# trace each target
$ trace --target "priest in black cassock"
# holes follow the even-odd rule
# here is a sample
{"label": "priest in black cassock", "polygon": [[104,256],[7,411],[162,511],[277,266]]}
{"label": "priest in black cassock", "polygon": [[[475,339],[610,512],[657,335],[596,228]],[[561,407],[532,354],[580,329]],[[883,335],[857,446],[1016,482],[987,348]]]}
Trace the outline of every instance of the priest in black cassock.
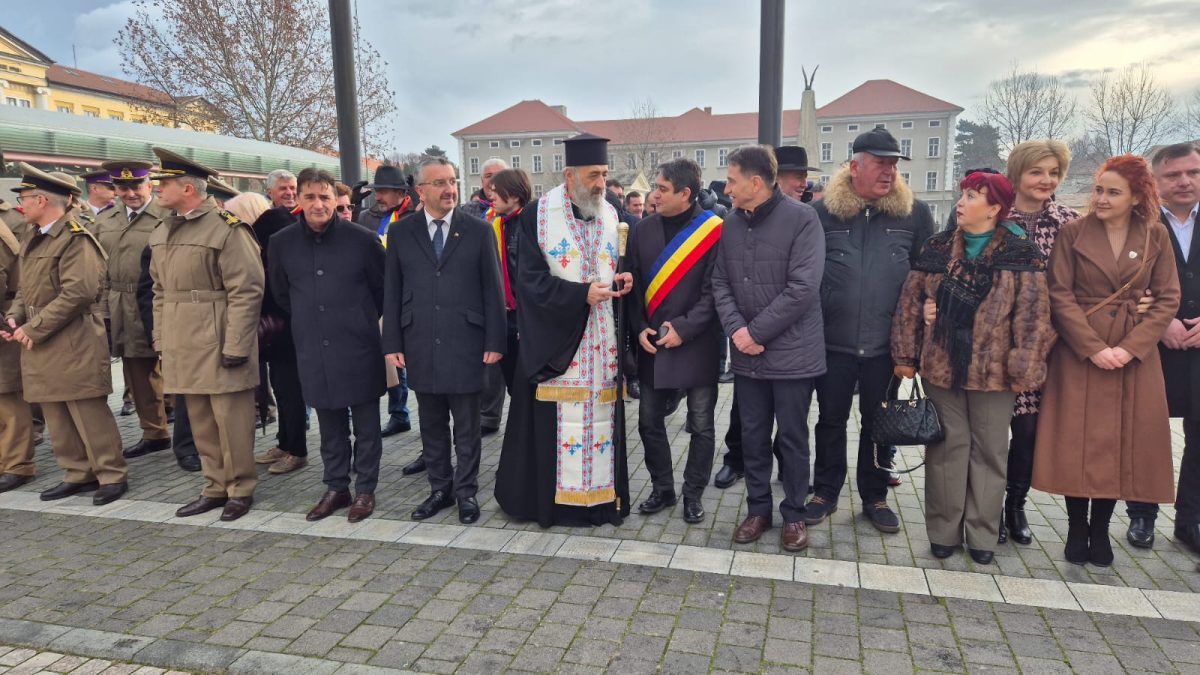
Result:
{"label": "priest in black cassock", "polygon": [[565,141],[565,181],[522,211],[519,223],[517,270],[513,284],[518,308],[519,352],[505,437],[497,473],[495,495],[502,510],[514,518],[537,521],[543,528],[555,525],[584,526],[621,523],[630,510],[623,399],[617,391],[619,350],[613,302],[632,288],[632,275],[618,271],[618,216],[604,198],[608,167],[607,140],[584,133]]}

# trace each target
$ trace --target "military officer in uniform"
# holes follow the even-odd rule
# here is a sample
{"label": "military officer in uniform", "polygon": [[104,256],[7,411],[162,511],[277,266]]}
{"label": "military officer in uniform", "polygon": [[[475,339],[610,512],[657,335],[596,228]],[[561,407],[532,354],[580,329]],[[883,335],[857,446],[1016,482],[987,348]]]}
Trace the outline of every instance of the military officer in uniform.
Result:
{"label": "military officer in uniform", "polygon": [[141,268],[141,256],[148,244],[150,233],[170,216],[170,212],[154,200],[149,179],[150,162],[134,161],[107,161],[103,165],[116,185],[121,205],[98,214],[96,236],[108,256],[107,275],[107,300],[112,356],[121,358],[125,384],[131,393],[142,431],[142,439],[122,452],[129,459],[170,448],[171,444],[164,401],[161,371],[158,355],[146,339],[136,300],[136,291]]}
{"label": "military officer in uniform", "polygon": [[87,195],[85,204],[92,217],[99,219],[100,214],[113,209],[116,204],[114,199],[116,191],[115,185],[109,170],[105,169],[88,172],[81,175],[86,185]]}
{"label": "military officer in uniform", "polygon": [[[16,238],[18,245],[18,252],[28,232],[32,232],[34,228],[25,222],[23,214],[11,204],[0,198],[0,221],[7,225]],[[43,442],[45,423],[40,404],[30,404],[33,418],[33,440],[35,447]],[[16,279],[12,278],[9,284],[8,292],[15,295],[16,289]],[[19,378],[19,371],[14,370],[12,374]],[[4,310],[0,310],[1,318]]]}
{"label": "military officer in uniform", "polygon": [[22,179],[16,188],[26,221],[36,229],[23,242],[19,263],[21,274],[16,296],[6,312],[4,338],[20,343],[22,379],[25,400],[40,403],[51,430],[54,455],[65,472],[63,483],[40,494],[46,502],[94,490],[93,504],[107,504],[127,492],[127,469],[120,451],[120,433],[105,400],[112,390],[107,341],[99,304],[105,271],[105,255],[92,234],[81,225],[69,203],[81,192],[74,180],[64,180],[21,162]]}
{"label": "military officer in uniform", "polygon": [[241,194],[240,191],[234,188],[215,176],[209,176],[207,180],[207,194],[213,198],[219,207],[224,208],[225,202]]}
{"label": "military officer in uniform", "polygon": [[250,510],[257,481],[253,450],[255,424],[254,390],[259,381],[257,328],[264,289],[264,271],[252,228],[221,208],[206,194],[207,178],[217,172],[167,150],[153,148],[162,168],[151,177],[159,181],[158,200],[174,214],[150,235],[151,260],[150,269],[154,290],[153,331],[155,349],[161,353],[165,391],[183,394],[206,482],[200,497],[176,511],[177,517],[188,517],[223,507],[221,521],[235,521]]}
{"label": "military officer in uniform", "polygon": [[[5,492],[21,486],[33,479],[35,472],[32,415],[29,404],[23,399],[20,367],[21,345],[17,342],[0,340],[0,492]],[[15,297],[19,278],[18,260],[20,245],[16,236],[5,222],[0,221],[0,315],[6,313]],[[17,211],[8,211],[18,215]]]}

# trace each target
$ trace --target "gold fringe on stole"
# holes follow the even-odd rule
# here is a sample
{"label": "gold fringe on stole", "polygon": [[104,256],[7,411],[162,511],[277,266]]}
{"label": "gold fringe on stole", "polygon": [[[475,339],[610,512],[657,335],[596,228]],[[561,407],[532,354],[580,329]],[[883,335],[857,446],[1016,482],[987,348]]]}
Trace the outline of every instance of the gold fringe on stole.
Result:
{"label": "gold fringe on stole", "polygon": [[556,490],[554,503],[563,505],[576,506],[593,506],[617,501],[615,487],[607,487],[584,492]]}
{"label": "gold fringe on stole", "polygon": [[[547,402],[568,402],[583,403],[592,399],[592,391],[584,388],[556,386],[538,384],[535,396],[537,400]],[[615,386],[600,391],[595,401],[599,403],[613,403],[617,399]]]}

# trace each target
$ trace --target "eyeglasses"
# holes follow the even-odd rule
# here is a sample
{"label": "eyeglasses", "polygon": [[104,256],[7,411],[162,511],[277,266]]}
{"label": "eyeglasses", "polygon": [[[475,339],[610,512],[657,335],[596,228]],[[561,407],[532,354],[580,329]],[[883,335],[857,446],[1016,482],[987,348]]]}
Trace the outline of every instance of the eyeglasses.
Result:
{"label": "eyeglasses", "polygon": [[348,205],[336,205],[336,211],[341,212],[352,212],[352,206]]}
{"label": "eyeglasses", "polygon": [[33,194],[22,195],[18,195],[15,200],[19,205],[25,203],[30,198],[41,197],[45,198],[45,195],[41,193],[31,193]]}
{"label": "eyeglasses", "polygon": [[457,181],[453,179],[440,179],[429,182],[417,183],[422,186],[431,185],[437,189],[444,189],[444,188],[456,185]]}

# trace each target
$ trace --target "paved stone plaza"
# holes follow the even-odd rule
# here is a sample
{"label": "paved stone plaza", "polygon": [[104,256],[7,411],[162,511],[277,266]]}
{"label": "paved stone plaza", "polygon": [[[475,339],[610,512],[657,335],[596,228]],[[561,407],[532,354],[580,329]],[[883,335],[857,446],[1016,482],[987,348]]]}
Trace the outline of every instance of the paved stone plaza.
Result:
{"label": "paved stone plaza", "polygon": [[[1200,576],[1194,558],[1170,541],[1172,509],[1164,507],[1153,551],[1128,548],[1122,509],[1113,529],[1117,560],[1110,570],[1073,566],[1061,560],[1066,522],[1061,500],[1035,492],[1029,512],[1036,539],[1033,546],[999,545],[995,565],[980,567],[961,554],[942,562],[930,556],[923,526],[920,469],[892,492],[903,525],[900,534],[882,536],[862,517],[851,487],[830,522],[812,529],[810,549],[799,556],[780,553],[777,527],[754,546],[734,547],[730,539],[744,508],[744,485],[705,492],[706,522],[687,526],[677,508],[647,518],[634,514],[622,526],[575,530],[512,522],[499,512],[491,495],[501,436],[485,439],[478,524],[459,526],[453,508],[420,525],[407,518],[429,491],[423,475],[403,477],[398,469],[418,453],[418,430],[387,439],[375,517],[352,527],[341,513],[315,525],[302,518],[323,491],[314,417],[308,467],[291,475],[262,477],[252,514],[231,524],[218,523],[216,512],[181,521],[172,512],[199,492],[202,478],[178,470],[170,451],[132,460],[129,496],[106,507],[92,507],[89,496],[44,504],[35,494],[60,480],[47,444],[38,447],[39,480],[0,501],[0,672],[221,672],[529,671],[746,672],[1074,671],[1092,673],[1135,671],[1200,672]],[[637,434],[630,438],[631,490],[635,504],[649,495]],[[730,385],[722,385],[717,434],[727,426]],[[136,417],[118,418],[127,444],[138,438]],[[679,412],[668,426],[681,451],[686,441]],[[917,462],[917,448],[905,448],[904,461]],[[258,437],[260,450],[271,446],[270,436]],[[1176,426],[1176,461],[1183,437]]]}

